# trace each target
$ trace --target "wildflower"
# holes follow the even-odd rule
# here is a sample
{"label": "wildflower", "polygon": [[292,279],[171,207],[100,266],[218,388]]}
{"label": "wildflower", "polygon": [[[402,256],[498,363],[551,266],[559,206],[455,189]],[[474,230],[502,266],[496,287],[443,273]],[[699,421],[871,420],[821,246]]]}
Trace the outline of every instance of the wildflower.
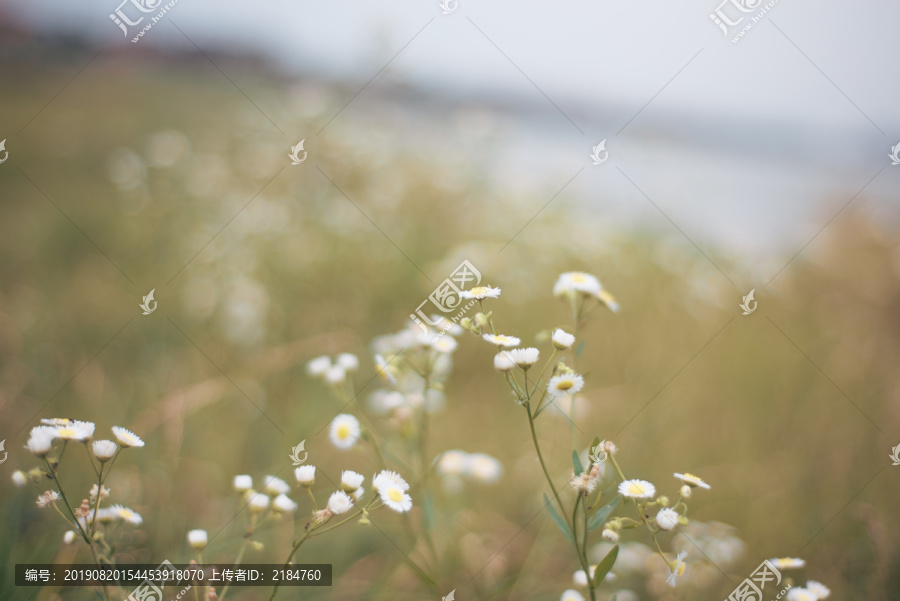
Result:
{"label": "wildflower", "polygon": [[460,297],[464,299],[468,299],[483,300],[487,298],[499,298],[502,289],[488,286],[476,286],[469,290],[460,292]]}
{"label": "wildflower", "polygon": [[252,513],[260,513],[266,510],[269,506],[269,497],[266,495],[258,493],[253,493],[248,504]]}
{"label": "wildflower", "polygon": [[349,353],[340,353],[336,358],[336,365],[340,366],[347,372],[355,372],[359,367],[359,359],[355,354]]}
{"label": "wildflower", "polygon": [[712,488],[700,478],[687,472],[683,474],[673,473],[674,477],[679,478],[682,482],[690,487],[700,487],[706,489]]}
{"label": "wildflower", "polygon": [[805,560],[798,558],[791,558],[788,557],[784,558],[775,558],[767,560],[778,569],[798,569],[803,568],[806,564]]}
{"label": "wildflower", "polygon": [[488,334],[486,333],[482,335],[484,340],[499,347],[511,348],[519,345],[522,341],[517,337],[504,335]]}
{"label": "wildflower", "polygon": [[809,580],[806,584],[805,588],[815,595],[819,600],[824,599],[830,596],[830,590],[826,586],[819,582],[813,580]]}
{"label": "wildflower", "polygon": [[564,331],[564,330],[558,328],[552,333],[551,340],[555,348],[559,350],[569,350],[574,343],[575,336]]}
{"label": "wildflower", "polygon": [[605,528],[601,534],[602,538],[608,542],[615,543],[619,541],[619,534],[614,530],[609,528]]}
{"label": "wildflower", "polygon": [[264,479],[264,483],[262,491],[267,494],[274,496],[281,494],[285,494],[290,491],[290,487],[284,480],[268,474]]}
{"label": "wildflower", "polygon": [[316,467],[313,465],[304,465],[294,469],[294,471],[296,480],[301,486],[308,487],[312,486],[315,481],[315,475]]}
{"label": "wildflower", "polygon": [[466,472],[468,465],[468,454],[460,450],[450,450],[443,453],[437,465],[439,471],[446,476],[457,476],[462,475]]}
{"label": "wildflower", "polygon": [[663,508],[657,513],[656,520],[657,526],[661,529],[666,531],[671,530],[677,526],[679,516],[677,512],[669,508]]}
{"label": "wildflower", "polygon": [[410,496],[406,491],[408,487],[402,478],[398,481],[393,479],[385,478],[380,481],[377,487],[382,502],[391,509],[397,512],[403,513],[412,509],[412,500]]}
{"label": "wildflower", "polygon": [[324,379],[328,384],[335,385],[341,385],[346,379],[346,373],[343,367],[339,365],[334,365],[324,372]]}
{"label": "wildflower", "polygon": [[690,486],[685,484],[680,489],[680,495],[685,499],[691,498],[692,490]]}
{"label": "wildflower", "polygon": [[364,487],[360,486],[349,494],[355,503],[360,500],[364,494],[365,490]]}
{"label": "wildflower", "polygon": [[96,426],[93,422],[73,421],[65,425],[56,426],[56,437],[63,440],[84,441],[88,440],[93,434]]}
{"label": "wildflower", "polygon": [[136,525],[141,524],[143,520],[141,515],[127,507],[120,505],[114,505],[109,508],[112,514],[123,521]]}
{"label": "wildflower", "polygon": [[566,395],[573,396],[583,388],[584,382],[583,377],[577,374],[572,373],[570,374],[563,374],[552,377],[549,381],[547,387],[548,394],[552,399],[556,399]]}
{"label": "wildflower", "polygon": [[674,567],[670,566],[672,570],[667,578],[667,582],[670,586],[675,587],[677,578],[683,574],[686,568],[686,564],[683,560],[687,553],[684,550],[677,555]]}
{"label": "wildflower", "polygon": [[364,480],[364,476],[356,472],[349,470],[344,470],[342,473],[341,484],[342,488],[345,492],[350,493],[359,488],[362,484]]}
{"label": "wildflower", "polygon": [[[99,491],[100,501],[110,496],[110,491],[107,487],[103,486]],[[98,485],[94,484],[89,492],[91,500],[97,500],[98,494]]]}
{"label": "wildflower", "polygon": [[596,486],[597,482],[596,478],[592,477],[590,473],[586,472],[579,475],[573,475],[569,483],[572,488],[577,492],[584,495],[590,494]]}
{"label": "wildflower", "polygon": [[206,547],[208,543],[208,534],[206,530],[198,529],[187,532],[187,539],[190,546],[194,549],[200,551]]}
{"label": "wildflower", "polygon": [[807,588],[801,587],[792,587],[788,592],[786,596],[787,601],[818,601],[819,597],[812,591]]}
{"label": "wildflower", "polygon": [[277,512],[292,513],[297,509],[297,504],[285,494],[279,494],[272,502],[273,509]]}
{"label": "wildflower", "polygon": [[395,472],[388,470],[382,470],[377,476],[373,476],[373,486],[376,491],[380,493],[382,488],[386,488],[392,486],[397,486],[403,491],[409,490],[409,484],[404,479],[404,478]]}
{"label": "wildflower", "polygon": [[489,455],[482,453],[472,453],[467,458],[466,472],[471,475],[474,479],[482,483],[489,484],[495,482],[501,477],[503,470],[502,464],[495,458]]}
{"label": "wildflower", "polygon": [[374,358],[376,374],[383,379],[393,385],[397,383],[395,369],[390,366],[388,361],[386,361],[382,355],[375,355]]}
{"label": "wildflower", "polygon": [[507,351],[515,364],[522,369],[526,370],[537,362],[539,355],[538,349],[531,347],[527,348],[518,348]]}
{"label": "wildflower", "polygon": [[26,446],[32,454],[38,457],[46,456],[51,451],[53,441],[56,437],[56,429],[48,426],[37,426],[31,430]]}
{"label": "wildflower", "polygon": [[63,540],[65,544],[72,544],[75,540],[76,535],[75,531],[71,530],[67,530],[64,534]]}
{"label": "wildflower", "polygon": [[494,368],[502,372],[507,372],[513,369],[517,365],[509,351],[501,351],[494,356]]}
{"label": "wildflower", "polygon": [[73,423],[77,420],[66,418],[46,418],[41,420],[42,424],[50,426],[65,426]]}
{"label": "wildflower", "polygon": [[357,418],[349,414],[340,414],[332,421],[329,432],[330,439],[335,446],[341,449],[349,449],[353,447],[359,439],[361,432],[360,424]]}
{"label": "wildflower", "polygon": [[585,600],[584,596],[577,591],[573,589],[566,589],[562,594],[559,601],[583,601]]}
{"label": "wildflower", "polygon": [[333,514],[338,515],[348,512],[353,506],[353,501],[344,491],[335,491],[330,497],[327,504],[327,509]]}
{"label": "wildflower", "polygon": [[431,344],[432,348],[441,353],[452,353],[457,347],[457,343],[455,339],[451,337],[441,336]]}
{"label": "wildflower", "polygon": [[619,311],[620,307],[614,296],[604,289],[600,289],[595,295],[599,301],[610,309],[613,313],[617,313]]}
{"label": "wildflower", "polygon": [[458,336],[464,331],[462,326],[453,322],[445,317],[434,314],[431,317],[431,321],[438,329],[446,332],[454,336]]}
{"label": "wildflower", "polygon": [[44,508],[51,504],[56,502],[61,496],[55,491],[49,490],[39,496],[36,502],[37,508]]}
{"label": "wildflower", "polygon": [[647,499],[652,498],[655,494],[655,489],[654,485],[646,481],[634,479],[624,481],[618,485],[618,492],[624,497],[636,499]]}
{"label": "wildflower", "polygon": [[236,492],[244,492],[252,489],[253,484],[251,475],[235,475],[233,482],[233,487]]}
{"label": "wildflower", "polygon": [[132,432],[122,427],[114,426],[112,430],[120,445],[124,447],[142,447],[145,445],[144,441]]}
{"label": "wildflower", "polygon": [[560,275],[554,286],[553,292],[554,296],[561,296],[565,294],[572,294],[579,293],[592,296],[596,296],[602,289],[602,286],[595,276],[581,272],[568,272]]}
{"label": "wildflower", "polygon": [[92,450],[95,457],[101,462],[105,462],[111,459],[115,454],[118,449],[118,445],[112,441],[108,440],[100,440],[98,441],[93,441],[92,446]]}
{"label": "wildflower", "polygon": [[27,481],[26,475],[20,470],[15,470],[11,476],[11,480],[16,487],[21,487],[25,485]]}
{"label": "wildflower", "polygon": [[324,356],[320,356],[309,361],[306,365],[306,370],[308,374],[314,377],[322,377],[328,369],[332,366],[330,357]]}

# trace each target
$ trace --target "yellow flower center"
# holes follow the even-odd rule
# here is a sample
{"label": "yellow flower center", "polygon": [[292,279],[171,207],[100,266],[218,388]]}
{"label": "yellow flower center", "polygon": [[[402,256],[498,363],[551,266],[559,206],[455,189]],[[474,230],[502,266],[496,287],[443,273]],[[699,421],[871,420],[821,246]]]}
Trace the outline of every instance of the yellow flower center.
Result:
{"label": "yellow flower center", "polygon": [[397,502],[401,502],[403,498],[403,494],[398,488],[393,488],[388,491],[388,496],[392,501]]}
{"label": "yellow flower center", "polygon": [[78,434],[74,429],[70,428],[62,428],[57,431],[58,437],[63,438],[75,438]]}
{"label": "yellow flower center", "polygon": [[488,288],[479,286],[478,287],[474,287],[469,291],[473,295],[481,295],[486,293]]}
{"label": "yellow flower center", "polygon": [[558,390],[567,390],[571,389],[574,385],[574,381],[570,380],[564,380],[559,382],[558,382],[556,386]]}
{"label": "yellow flower center", "polygon": [[337,429],[336,434],[338,438],[342,440],[347,439],[350,435],[351,431],[349,425],[345,424],[341,424]]}
{"label": "yellow flower center", "polygon": [[628,492],[632,495],[637,496],[643,496],[645,493],[644,487],[637,483],[631,483],[628,488]]}
{"label": "yellow flower center", "polygon": [[572,281],[578,283],[584,283],[586,280],[586,276],[585,278],[584,274],[578,273],[574,273],[571,277]]}

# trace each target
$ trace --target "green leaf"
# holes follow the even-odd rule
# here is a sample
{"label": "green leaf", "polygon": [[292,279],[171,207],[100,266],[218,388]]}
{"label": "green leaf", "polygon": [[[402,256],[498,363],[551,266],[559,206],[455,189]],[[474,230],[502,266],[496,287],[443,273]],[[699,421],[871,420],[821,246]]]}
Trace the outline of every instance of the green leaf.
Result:
{"label": "green leaf", "polygon": [[619,546],[615,545],[612,549],[597,566],[593,579],[593,587],[596,588],[603,580],[612,568],[617,558]]}
{"label": "green leaf", "polygon": [[584,468],[577,451],[573,449],[572,454],[572,462],[575,476],[580,476],[584,472]]}
{"label": "green leaf", "polygon": [[574,542],[573,536],[568,524],[559,514],[545,493],[543,496],[546,505],[550,513],[551,517],[557,526],[570,542]]}
{"label": "green leaf", "polygon": [[581,340],[576,348],[575,357],[578,358],[580,357],[584,349],[585,344],[585,340]]}
{"label": "green leaf", "polygon": [[589,522],[588,529],[592,530],[603,524],[606,520],[619,501],[619,497],[615,496],[610,502],[598,509]]}

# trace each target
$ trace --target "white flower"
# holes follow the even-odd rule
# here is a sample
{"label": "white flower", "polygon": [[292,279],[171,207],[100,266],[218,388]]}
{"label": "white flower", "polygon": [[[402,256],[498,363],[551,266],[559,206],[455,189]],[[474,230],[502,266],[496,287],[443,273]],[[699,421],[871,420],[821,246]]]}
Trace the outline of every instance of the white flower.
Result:
{"label": "white flower", "polygon": [[806,584],[805,588],[814,594],[819,599],[825,599],[830,596],[831,591],[823,584],[817,581],[809,580]]}
{"label": "white flower", "polygon": [[248,504],[251,511],[255,513],[259,513],[265,511],[269,506],[270,501],[269,496],[259,493],[255,493],[248,491],[252,494]]}
{"label": "white flower", "polygon": [[797,558],[784,557],[786,558],[774,558],[767,560],[778,569],[798,569],[803,568],[806,564],[805,560]]}
{"label": "white flower", "polygon": [[344,369],[345,371],[350,372],[356,371],[359,367],[359,359],[355,354],[349,353],[340,353],[336,358],[336,364]]}
{"label": "white flower", "polygon": [[349,495],[342,491],[335,491],[330,497],[327,504],[327,507],[333,514],[338,515],[345,513],[353,507],[353,502]]}
{"label": "white flower", "polygon": [[344,470],[342,473],[341,483],[342,489],[346,492],[351,493],[360,487],[364,481],[364,476],[356,472],[349,470]]}
{"label": "white flower", "polygon": [[285,494],[279,494],[272,502],[273,509],[278,512],[293,513],[297,508],[297,504]]}
{"label": "white flower", "polygon": [[52,490],[48,490],[39,496],[36,502],[37,507],[44,508],[51,504],[56,502],[60,497],[60,496],[57,492]]}
{"label": "white flower", "polygon": [[396,486],[403,491],[409,491],[409,485],[404,478],[395,472],[388,470],[382,470],[379,474],[373,477],[373,486],[376,491],[377,492],[381,493],[383,489]]}
{"label": "white flower", "polygon": [[328,384],[337,385],[342,384],[346,378],[346,373],[344,368],[339,365],[334,365],[326,370],[324,374],[324,379]]}
{"label": "white flower", "polygon": [[562,594],[559,601],[584,601],[585,599],[583,595],[577,591],[573,589],[566,589]]}
{"label": "white flower", "polygon": [[683,574],[686,568],[686,565],[683,560],[687,553],[683,551],[677,555],[674,568],[672,569],[667,578],[667,582],[670,586],[675,587],[677,578]]}
{"label": "white flower", "polygon": [[581,272],[568,272],[560,275],[554,286],[553,292],[554,296],[559,296],[566,294],[581,293],[587,295],[596,296],[602,289],[600,282],[595,276]]}
{"label": "white flower", "polygon": [[409,511],[412,507],[412,500],[409,494],[404,491],[408,490],[408,484],[400,478],[399,481],[391,478],[382,478],[376,486],[382,502],[391,509],[397,512],[403,513]]}
{"label": "white flower", "polygon": [[470,299],[483,300],[487,298],[499,298],[502,289],[488,286],[476,286],[469,290],[460,292],[460,297],[463,299]]}
{"label": "white flower", "polygon": [[235,475],[233,482],[233,487],[235,491],[240,492],[244,492],[251,489],[253,485],[252,478],[250,475]]}
{"label": "white flower", "polygon": [[56,437],[63,440],[85,441],[91,438],[95,429],[95,424],[91,422],[77,421],[73,421],[65,425],[57,426]]}
{"label": "white flower", "polygon": [[496,482],[501,476],[503,472],[503,467],[499,460],[489,455],[482,453],[473,453],[468,456],[467,461],[466,472],[476,480],[482,483],[488,484]]}
{"label": "white flower", "polygon": [[536,363],[539,357],[539,353],[538,349],[531,347],[527,348],[519,348],[506,351],[510,356],[514,363],[521,368],[527,369]]}
{"label": "white flower", "polygon": [[46,418],[41,420],[42,424],[50,426],[61,426],[68,425],[73,423],[78,420],[74,420],[67,418]]}
{"label": "white flower", "polygon": [[548,381],[547,390],[548,394],[553,400],[567,395],[573,396],[583,388],[584,381],[582,376],[574,373],[569,374],[561,374],[553,377]]}
{"label": "white flower", "polygon": [[619,541],[619,534],[614,530],[606,528],[602,532],[601,536],[605,540],[612,543],[615,543]]}
{"label": "white flower", "polygon": [[365,490],[361,485],[360,487],[350,493],[350,495],[354,502],[356,502],[360,500],[364,494]]}
{"label": "white flower", "polygon": [[132,432],[122,427],[114,426],[112,430],[120,445],[124,447],[142,447],[145,445],[144,441]]}
{"label": "white flower", "polygon": [[510,348],[518,346],[522,341],[517,337],[504,335],[498,335],[485,333],[482,337],[486,341],[499,347]]}
{"label": "white flower", "polygon": [[339,414],[332,422],[330,426],[329,435],[332,442],[338,449],[349,449],[354,447],[360,436],[361,432],[360,423],[357,418],[349,414]]}
{"label": "white flower", "polygon": [[596,293],[597,299],[615,313],[619,311],[620,307],[614,296],[604,289],[602,289]]}
{"label": "white flower", "polygon": [[683,474],[677,473],[672,474],[680,480],[685,484],[691,487],[700,487],[706,489],[710,489],[710,485],[706,483],[700,478],[687,472]]}
{"label": "white flower", "polygon": [[679,514],[671,508],[661,508],[656,517],[656,522],[658,527],[663,530],[671,530],[678,525]]}
{"label": "white flower", "polygon": [[435,328],[446,332],[453,336],[457,336],[463,333],[463,328],[459,325],[450,320],[445,317],[434,314],[430,316],[431,318],[431,323],[435,324]]}
{"label": "white flower", "polygon": [[635,479],[623,481],[618,487],[618,492],[624,497],[636,499],[647,499],[652,498],[655,494],[655,489],[654,485],[646,481]]}
{"label": "white flower", "polygon": [[36,456],[42,457],[48,454],[52,448],[52,444],[57,432],[55,428],[48,426],[37,426],[31,430],[29,438],[26,445],[30,452]]}
{"label": "white flower", "polygon": [[103,462],[107,461],[113,457],[118,449],[118,445],[110,440],[101,440],[92,442],[92,450],[94,455],[99,461]]}
{"label": "white flower", "polygon": [[[573,575],[573,581],[576,586],[587,587],[589,582],[584,570],[577,570]],[[592,580],[595,576],[597,565],[590,565],[589,567],[590,577]],[[605,580],[613,580],[615,576],[610,572],[605,575]]]}
{"label": "white flower", "polygon": [[[91,500],[96,500],[98,496],[98,485],[94,484],[90,490],[89,495]],[[106,498],[110,497],[110,491],[107,487],[103,486],[99,493],[101,501]]]}
{"label": "white flower", "polygon": [[551,340],[555,348],[562,350],[566,350],[571,348],[575,341],[575,336],[564,331],[564,330],[558,328],[552,333]]}
{"label": "white flower", "polygon": [[316,467],[313,465],[304,465],[294,469],[296,481],[302,486],[309,487],[313,485],[315,481],[315,475]]}
{"label": "white flower", "polygon": [[792,587],[788,592],[786,596],[787,601],[818,601],[819,597],[812,591],[807,588],[801,587]]}
{"label": "white flower", "polygon": [[585,472],[579,475],[573,475],[569,483],[574,490],[585,495],[589,494],[593,491],[597,484],[597,478],[593,477],[589,472]]}
{"label": "white flower", "polygon": [[389,363],[382,355],[375,355],[374,358],[376,374],[383,379],[393,385],[397,383],[395,371]]}
{"label": "white flower", "polygon": [[692,490],[690,486],[685,484],[680,489],[680,495],[685,499],[691,498]]}
{"label": "white flower", "polygon": [[76,532],[72,530],[67,530],[64,534],[63,540],[65,544],[72,544],[75,540],[76,536]]}
{"label": "white flower", "polygon": [[441,336],[431,344],[432,348],[441,353],[452,353],[457,347],[457,342],[454,338],[447,336]]}
{"label": "white flower", "polygon": [[141,515],[129,508],[121,505],[114,505],[109,508],[112,515],[121,520],[136,525],[141,524],[143,520]]}
{"label": "white flower", "polygon": [[327,356],[320,356],[309,361],[306,365],[306,370],[309,375],[316,377],[320,377],[324,375],[327,370],[331,367],[331,359]]}
{"label": "white flower", "polygon": [[264,477],[263,492],[265,493],[274,496],[281,494],[287,494],[290,490],[290,486],[283,480],[272,475],[268,475]]}
{"label": "white flower", "polygon": [[509,351],[501,351],[494,356],[494,368],[499,371],[503,372],[507,372],[513,369],[516,365]]}
{"label": "white flower", "polygon": [[15,470],[11,476],[11,480],[16,487],[22,487],[27,483],[27,479],[25,474],[20,470]]}
{"label": "white flower", "polygon": [[208,543],[208,534],[206,530],[198,529],[187,532],[187,539],[190,546],[194,549],[199,551],[206,547]]}
{"label": "white flower", "polygon": [[442,475],[449,476],[459,476],[464,474],[468,467],[468,454],[460,450],[450,450],[443,453],[438,463],[437,468]]}

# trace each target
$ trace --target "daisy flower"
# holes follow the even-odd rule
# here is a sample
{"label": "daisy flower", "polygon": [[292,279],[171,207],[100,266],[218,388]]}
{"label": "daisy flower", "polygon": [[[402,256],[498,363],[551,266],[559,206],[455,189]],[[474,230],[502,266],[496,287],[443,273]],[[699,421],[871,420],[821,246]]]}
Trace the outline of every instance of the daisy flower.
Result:
{"label": "daisy flower", "polygon": [[383,478],[379,476],[381,479],[376,486],[376,488],[384,505],[397,512],[402,513],[409,511],[412,507],[412,500],[409,494],[404,491],[408,490],[408,485],[402,478],[398,480],[388,477]]}
{"label": "daisy flower", "polygon": [[143,519],[141,515],[129,508],[121,505],[114,505],[109,508],[111,514],[115,517],[123,521],[136,525],[142,524]]}
{"label": "daisy flower", "polygon": [[293,513],[297,508],[298,504],[284,494],[279,494],[272,502],[273,509],[278,512],[289,513]]}
{"label": "daisy flower", "polygon": [[11,479],[16,487],[23,487],[27,482],[27,478],[25,474],[21,470],[17,470],[12,473]]}
{"label": "daisy flower", "polygon": [[494,483],[502,476],[503,468],[499,460],[489,455],[482,453],[472,453],[467,458],[466,472],[479,482],[487,484]]}
{"label": "daisy flower", "polygon": [[[99,492],[100,498],[101,501],[106,498],[110,497],[110,491],[107,487],[103,486]],[[90,490],[89,495],[91,500],[96,500],[98,495],[98,487],[95,483]]]}
{"label": "daisy flower", "polygon": [[341,484],[342,488],[345,492],[350,493],[359,488],[364,481],[364,476],[356,472],[349,470],[344,470],[342,473]]}
{"label": "daisy flower", "polygon": [[801,587],[792,587],[788,592],[786,596],[787,601],[818,601],[819,597],[817,595],[807,588]]}
{"label": "daisy flower", "polygon": [[553,377],[548,381],[547,388],[548,395],[554,400],[563,396],[568,395],[573,396],[583,388],[584,381],[582,376],[574,373],[557,375]]}
{"label": "daisy flower", "polygon": [[499,371],[503,372],[507,372],[513,369],[517,365],[509,351],[501,351],[494,356],[494,368]]}
{"label": "daisy flower", "polygon": [[624,497],[636,499],[647,499],[652,498],[655,494],[655,486],[651,483],[646,481],[635,479],[623,481],[618,487],[618,492]]}
{"label": "daisy flower", "polygon": [[605,540],[612,543],[615,543],[619,541],[619,534],[614,530],[606,528],[602,532],[601,536]]}
{"label": "daisy flower", "polygon": [[463,299],[468,299],[483,300],[487,298],[499,298],[502,289],[488,286],[476,286],[469,290],[460,292],[460,297]]}
{"label": "daisy flower", "polygon": [[674,529],[678,524],[679,514],[671,508],[661,508],[656,517],[656,521],[657,525],[660,529],[668,531]]}
{"label": "daisy flower", "polygon": [[95,424],[91,422],[73,421],[65,425],[57,426],[56,437],[63,440],[86,441],[93,435],[95,428]]}
{"label": "daisy flower", "polygon": [[283,480],[272,475],[268,475],[264,477],[263,492],[265,493],[274,496],[281,494],[287,494],[290,490],[290,486]]}
{"label": "daisy flower", "polygon": [[527,369],[533,365],[538,361],[539,355],[538,349],[531,347],[527,348],[519,348],[506,351],[516,365],[523,369]]}
{"label": "daisy flower", "polygon": [[60,497],[60,496],[57,492],[52,490],[48,490],[42,494],[37,498],[36,504],[38,508],[44,508],[51,504],[56,502]]}
{"label": "daisy flower", "polygon": [[233,482],[233,487],[235,491],[240,492],[244,492],[252,489],[253,484],[251,475],[235,475]]}
{"label": "daisy flower", "polygon": [[681,474],[679,473],[674,473],[673,475],[680,480],[685,484],[691,487],[700,487],[706,489],[710,489],[710,486],[706,483],[700,478],[692,474],[688,473]]}
{"label": "daisy flower", "polygon": [[359,367],[359,359],[355,354],[349,353],[340,353],[336,358],[336,365],[342,367],[345,371],[350,372],[356,371]]}
{"label": "daisy flower", "polygon": [[320,356],[309,361],[306,365],[306,370],[308,374],[315,377],[322,377],[328,369],[332,366],[331,359],[327,356]]}
{"label": "daisy flower", "polygon": [[461,450],[450,450],[443,453],[437,465],[438,470],[442,475],[449,476],[459,476],[464,474],[468,467],[468,454]]}
{"label": "daisy flower", "polygon": [[686,568],[686,564],[683,560],[687,553],[683,551],[676,556],[675,565],[672,569],[667,578],[667,582],[670,586],[675,587],[677,578],[683,574]]}
{"label": "daisy flower", "polygon": [[365,490],[361,485],[360,487],[351,492],[350,495],[354,502],[356,502],[360,500],[364,494]]}
{"label": "daisy flower", "polygon": [[784,558],[774,558],[767,560],[778,569],[799,569],[805,567],[806,561],[800,558],[794,558],[786,557]]}
{"label": "daisy flower", "polygon": [[559,601],[584,601],[585,599],[583,595],[577,591],[573,589],[566,589],[562,594]]}
{"label": "daisy flower", "polygon": [[452,335],[457,336],[463,333],[463,328],[459,325],[450,320],[445,317],[434,314],[431,317],[431,322],[435,324],[435,327]]}
{"label": "daisy flower", "polygon": [[260,513],[264,511],[269,507],[270,499],[267,495],[259,493],[253,493],[248,504],[252,513]]}
{"label": "daisy flower", "polygon": [[92,450],[94,455],[99,461],[104,462],[110,460],[115,454],[118,449],[118,445],[110,440],[101,440],[92,442]]}
{"label": "daisy flower", "polygon": [[595,276],[581,272],[568,272],[560,275],[554,286],[553,292],[554,296],[559,296],[567,294],[581,293],[587,295],[595,296],[602,290],[602,286],[599,281]]}
{"label": "daisy flower", "polygon": [[302,486],[309,487],[313,485],[315,481],[315,475],[316,467],[313,465],[304,465],[296,468],[294,471],[297,482]]}
{"label": "daisy flower", "polygon": [[349,449],[355,446],[361,434],[361,430],[360,423],[357,418],[349,414],[339,414],[332,422],[330,427],[329,434],[332,443],[339,449]]}
{"label": "daisy flower", "polygon": [[339,365],[335,365],[328,368],[323,375],[324,379],[328,384],[337,385],[342,384],[346,378],[346,373],[344,368]]}
{"label": "daisy flower", "polygon": [[447,336],[440,336],[438,339],[431,343],[432,348],[441,353],[452,353],[457,347],[457,342],[454,338]]}
{"label": "daisy flower", "polygon": [[190,546],[194,549],[199,551],[206,547],[208,543],[208,534],[206,530],[198,529],[187,532],[187,539]]}
{"label": "daisy flower", "polygon": [[823,584],[817,581],[809,580],[806,584],[805,588],[814,594],[819,599],[825,599],[830,596],[831,591]]}
{"label": "daisy flower", "polygon": [[521,341],[518,337],[503,335],[498,335],[485,333],[482,337],[486,341],[499,347],[511,348],[519,345]]}
{"label": "daisy flower", "polygon": [[555,348],[559,350],[569,350],[575,341],[575,336],[564,331],[564,330],[558,328],[552,333],[551,340]]}
{"label": "daisy flower", "polygon": [[78,420],[71,419],[67,418],[45,418],[41,420],[42,424],[50,426],[63,426],[71,424]]}
{"label": "daisy flower", "polygon": [[122,427],[114,426],[112,430],[120,445],[124,447],[142,447],[145,445],[144,441],[132,432]]}
{"label": "daisy flower", "polygon": [[612,312],[616,313],[620,310],[620,306],[614,297],[609,292],[604,289],[602,289],[596,293],[597,299],[603,304],[609,308]]}
{"label": "daisy flower", "polygon": [[353,501],[344,491],[337,491],[332,493],[327,503],[327,507],[333,514],[338,515],[345,513],[353,507]]}
{"label": "daisy flower", "polygon": [[409,485],[404,478],[395,472],[388,470],[382,470],[378,475],[373,477],[373,486],[376,491],[377,492],[381,493],[383,488],[386,488],[395,486],[405,492],[409,490]]}
{"label": "daisy flower", "polygon": [[51,451],[53,441],[56,437],[57,429],[49,426],[37,426],[31,430],[26,446],[30,452],[36,456],[41,457],[45,456]]}

